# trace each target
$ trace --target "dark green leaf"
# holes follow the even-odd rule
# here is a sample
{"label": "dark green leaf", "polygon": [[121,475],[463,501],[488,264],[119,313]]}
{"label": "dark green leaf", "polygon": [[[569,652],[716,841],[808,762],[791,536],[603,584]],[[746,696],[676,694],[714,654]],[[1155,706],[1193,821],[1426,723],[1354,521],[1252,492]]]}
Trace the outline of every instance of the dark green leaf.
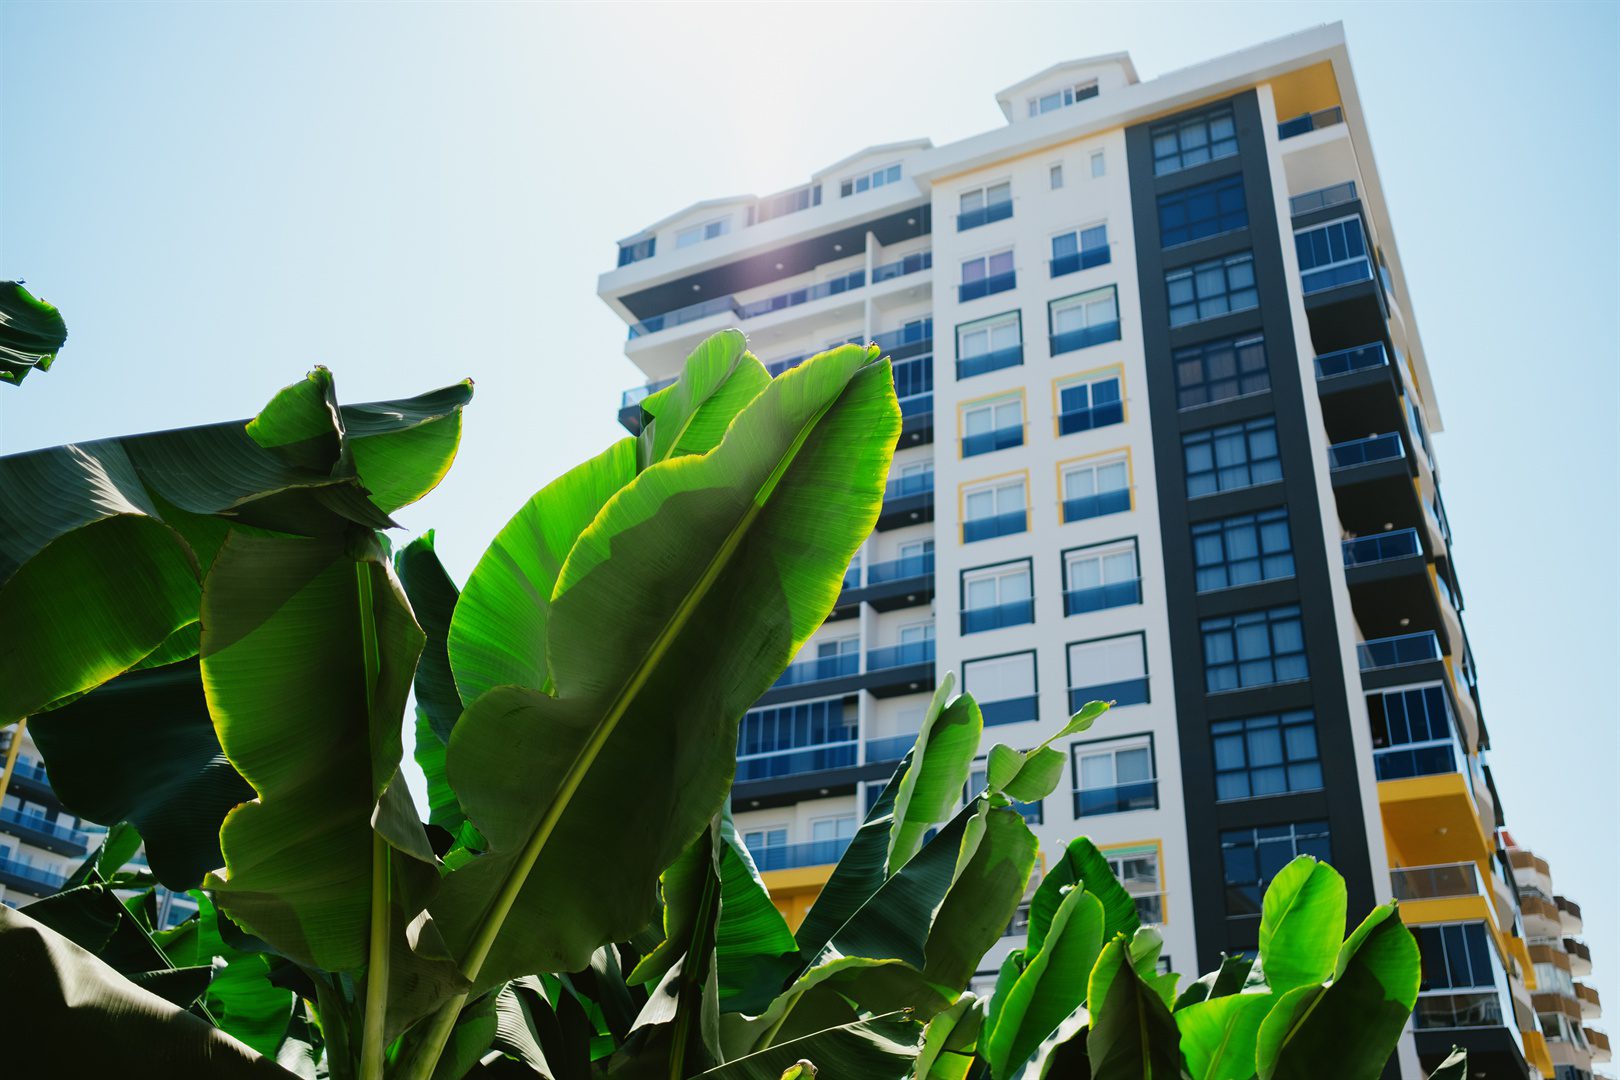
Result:
{"label": "dark green leaf", "polygon": [[1167,1005],[1157,991],[1143,981],[1131,965],[1126,940],[1118,936],[1104,947],[1091,973],[1088,996],[1091,1020],[1087,1046],[1093,1080],[1180,1080],[1183,1073],[1178,1030]]}
{"label": "dark green leaf", "polygon": [[47,371],[69,335],[63,317],[53,305],[35,297],[18,281],[0,282],[0,383],[19,384],[31,370]]}
{"label": "dark green leaf", "polygon": [[924,974],[935,984],[955,988],[967,985],[985,954],[996,944],[1010,923],[1024,894],[1035,862],[1038,844],[1022,815],[1011,807],[986,807],[973,819],[959,855],[955,878],[932,920],[925,947]]}
{"label": "dark green leaf", "polygon": [[1105,915],[1104,934],[1106,940],[1119,932],[1128,936],[1134,933],[1140,923],[1134,900],[1116,880],[1107,862],[1088,837],[1080,837],[1071,841],[1061,858],[1049,869],[1032,898],[1026,951],[1032,954],[1039,950],[1048,927],[1061,902],[1063,891],[1071,885],[1081,884],[1102,903]]}
{"label": "dark green leaf", "polygon": [[995,1076],[1005,1076],[1028,1059],[1063,1020],[1086,1001],[1087,979],[1102,947],[1105,915],[1101,901],[1078,885],[1065,893],[1039,950],[1032,953],[998,1009],[983,1052]]}
{"label": "dark green leaf", "polygon": [[908,1075],[916,1059],[922,1026],[895,1013],[824,1030],[735,1059],[699,1075],[702,1080],[777,1080],[802,1060],[814,1064],[818,1076],[830,1080],[845,1078],[865,1080],[898,1080]]}

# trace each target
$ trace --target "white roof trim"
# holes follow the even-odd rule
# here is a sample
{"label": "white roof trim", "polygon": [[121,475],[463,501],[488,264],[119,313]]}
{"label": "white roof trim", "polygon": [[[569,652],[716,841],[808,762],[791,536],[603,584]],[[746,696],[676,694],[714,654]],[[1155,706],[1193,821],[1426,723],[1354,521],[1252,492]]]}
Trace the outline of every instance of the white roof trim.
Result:
{"label": "white roof trim", "polygon": [[901,153],[907,151],[929,150],[933,148],[932,139],[920,138],[871,146],[849,155],[813,173],[811,182],[820,181],[865,157]]}
{"label": "white roof trim", "polygon": [[756,196],[749,194],[740,194],[732,196],[703,200],[667,216],[617,242],[621,246],[636,242],[652,235],[669,225],[698,211],[751,204],[756,201]]}
{"label": "white roof trim", "polygon": [[1121,64],[1125,70],[1128,84],[1134,84],[1140,81],[1129,53],[1124,51],[1059,62],[998,92],[996,98],[1008,120],[1013,119],[1013,107],[1016,98],[1023,96],[1026,91],[1058,75],[1072,70],[1077,72],[1111,64]]}

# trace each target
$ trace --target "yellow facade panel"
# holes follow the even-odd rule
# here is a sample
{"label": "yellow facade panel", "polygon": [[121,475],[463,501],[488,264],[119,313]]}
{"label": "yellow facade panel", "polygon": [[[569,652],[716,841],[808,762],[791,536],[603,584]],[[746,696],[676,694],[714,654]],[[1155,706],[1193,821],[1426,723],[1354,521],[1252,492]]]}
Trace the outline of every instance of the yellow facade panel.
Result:
{"label": "yellow facade panel", "polygon": [[1340,94],[1330,61],[1323,61],[1315,65],[1289,72],[1272,80],[1271,84],[1278,120],[1286,120],[1341,104]]}

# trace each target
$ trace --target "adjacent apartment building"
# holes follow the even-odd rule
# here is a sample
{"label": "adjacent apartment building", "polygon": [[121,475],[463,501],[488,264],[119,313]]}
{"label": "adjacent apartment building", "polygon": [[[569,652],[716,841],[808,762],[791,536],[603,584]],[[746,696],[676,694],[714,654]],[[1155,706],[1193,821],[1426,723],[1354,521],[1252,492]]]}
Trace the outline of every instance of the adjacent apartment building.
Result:
{"label": "adjacent apartment building", "polygon": [[742,723],[733,813],[780,906],[795,922],[815,895],[874,793],[911,743],[936,679],[953,670],[982,705],[990,741],[1032,746],[1090,698],[1118,706],[1066,748],[1070,769],[1058,794],[1023,809],[1048,852],[1085,833],[1106,850],[1178,970],[1210,970],[1222,952],[1255,948],[1263,888],[1299,852],[1328,858],[1347,880],[1353,912],[1394,896],[1431,948],[1413,1044],[1427,1065],[1461,1042],[1490,1077],[1554,1076],[1531,994],[1538,991],[1489,764],[1488,741],[1433,441],[1442,418],[1340,26],[1320,27],[1143,82],[1126,53],[1060,63],[998,93],[1004,126],[945,146],[917,139],[860,150],[779,195],[718,197],[687,208],[625,239],[597,292],[630,327],[625,353],[647,377],[621,399],[620,420],[637,431],[642,398],[671,380],[696,342],[736,325],[775,374],[836,343],[876,341],[890,357],[905,423],[878,526],[849,570],[836,611]]}

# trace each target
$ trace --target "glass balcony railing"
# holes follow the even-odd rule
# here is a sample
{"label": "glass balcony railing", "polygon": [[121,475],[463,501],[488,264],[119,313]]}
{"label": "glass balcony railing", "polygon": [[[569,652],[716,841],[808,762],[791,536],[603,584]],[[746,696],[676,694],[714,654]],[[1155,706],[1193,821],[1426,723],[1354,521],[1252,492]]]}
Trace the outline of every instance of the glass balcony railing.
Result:
{"label": "glass balcony railing", "polygon": [[1343,123],[1342,109],[1338,105],[1305,114],[1278,123],[1278,139],[1283,140],[1320,129]]}
{"label": "glass balcony railing", "polygon": [[1054,278],[1090,268],[1107,264],[1111,261],[1111,246],[1104,245],[1049,259],[1050,276]]}
{"label": "glass balcony railing", "polygon": [[899,405],[903,418],[910,418],[929,415],[932,411],[932,393],[926,393],[899,398]]}
{"label": "glass balcony railing", "polygon": [[1353,201],[1357,198],[1357,189],[1354,181],[1346,181],[1290,197],[1290,216],[1297,216]]}
{"label": "glass balcony railing", "polygon": [[1341,545],[1344,565],[1348,567],[1364,566],[1423,554],[1416,529],[1408,528],[1343,541]]}
{"label": "glass balcony railing", "polygon": [[962,457],[968,457],[1023,445],[1024,441],[1024,429],[1022,423],[988,431],[966,435],[961,439]]}
{"label": "glass balcony railing", "polygon": [[992,275],[972,281],[964,281],[959,286],[959,302],[966,302],[1016,288],[1016,270]]}
{"label": "glass balcony railing", "polygon": [[1121,328],[1118,319],[1052,335],[1049,340],[1050,351],[1053,356],[1121,339]]}
{"label": "glass balcony railing", "polygon": [[1115,707],[1144,704],[1149,701],[1148,679],[1143,677],[1090,686],[1070,688],[1068,692],[1070,713],[1079,712],[1086,703],[1094,701],[1112,701]]}
{"label": "glass balcony railing", "polygon": [[931,250],[909,254],[898,260],[874,267],[871,281],[875,284],[930,269],[932,265]]}
{"label": "glass balcony railing", "polygon": [[888,561],[870,564],[866,569],[865,579],[867,586],[872,586],[913,579],[930,577],[934,575],[935,561],[934,553],[930,551],[920,555],[907,556]]}
{"label": "glass balcony railing", "polygon": [[844,590],[856,589],[860,587],[862,576],[861,567],[857,564],[847,568],[840,587]]}
{"label": "glass balcony railing", "polygon": [[756,754],[738,756],[735,778],[737,782],[773,779],[854,766],[857,761],[857,741],[849,740],[779,750]]}
{"label": "glass balcony railing", "polygon": [[1499,996],[1495,989],[1457,993],[1419,994],[1412,1017],[1414,1030],[1495,1027],[1504,1025],[1504,1017]]}
{"label": "glass balcony railing", "polygon": [[984,723],[987,727],[1038,720],[1038,699],[1034,695],[1030,696],[978,703]]}
{"label": "glass balcony railing", "polygon": [[1363,671],[1378,670],[1417,663],[1441,660],[1442,654],[1436,631],[1428,630],[1415,633],[1357,642],[1358,667]]}
{"label": "glass balcony railing", "polygon": [[9,810],[0,810],[0,826],[11,826],[30,830],[81,846],[88,846],[90,838],[86,832],[65,826],[47,819],[43,815]]}
{"label": "glass balcony railing", "polygon": [[1099,403],[1086,408],[1074,409],[1060,413],[1058,417],[1058,431],[1060,435],[1067,435],[1123,422],[1123,404],[1119,401]]}
{"label": "glass balcony railing", "polygon": [[876,335],[873,340],[885,355],[904,358],[932,348],[932,318],[928,317],[908,324],[902,327]]}
{"label": "glass balcony railing", "polygon": [[989,373],[998,370],[1023,364],[1023,348],[1020,344],[957,359],[956,374],[959,380]]}
{"label": "glass balcony railing", "polygon": [[1315,358],[1316,377],[1320,380],[1327,379],[1361,370],[1388,365],[1389,361],[1387,352],[1382,341],[1320,355]]}
{"label": "glass balcony railing", "polygon": [[764,872],[836,864],[851,843],[852,837],[834,839],[767,846],[749,850],[758,870]]}
{"label": "glass balcony railing", "polygon": [[621,396],[621,409],[640,404],[646,398],[672,384],[676,381],[673,377],[654,381],[643,386],[634,387],[623,392]]}
{"label": "glass balcony railing", "polygon": [[775,683],[776,687],[798,685],[854,675],[858,673],[859,657],[858,653],[850,652],[836,656],[824,657],[789,664]]}
{"label": "glass balcony railing", "polygon": [[959,213],[957,217],[957,228],[959,232],[968,230],[1009,218],[1013,215],[1013,203],[1010,199],[993,203],[971,210]]}
{"label": "glass balcony railing", "polygon": [[886,483],[884,501],[895,500],[912,496],[930,493],[934,490],[934,474],[932,468],[922,472],[905,475],[891,479]]}
{"label": "glass balcony railing", "polygon": [[1114,607],[1141,603],[1141,585],[1140,578],[1065,591],[1065,615],[1070,616]]}
{"label": "glass balcony railing", "polygon": [[970,634],[1034,622],[1034,602],[1032,597],[991,606],[963,610],[960,617],[962,634]]}
{"label": "glass balcony railing", "polygon": [[1405,455],[1404,448],[1398,433],[1383,433],[1335,444],[1329,446],[1330,470],[1339,470],[1382,461],[1402,459]]}
{"label": "glass balcony railing", "polygon": [[1133,507],[1130,488],[1121,488],[1091,495],[1065,499],[1062,503],[1062,520],[1067,523],[1128,511]]}
{"label": "glass balcony railing", "polygon": [[1372,262],[1364,256],[1347,261],[1318,269],[1303,270],[1301,277],[1302,292],[1310,294],[1361,281],[1372,280]]}
{"label": "glass balcony railing", "polygon": [[931,639],[923,641],[911,642],[869,650],[867,654],[867,672],[873,672],[921,664],[932,664],[935,659],[935,642]]}
{"label": "glass balcony railing", "polygon": [[746,319],[760,316],[862,288],[866,283],[865,270],[853,271],[826,281],[741,305],[736,309],[739,317]]}
{"label": "glass balcony railing", "polygon": [[629,328],[629,337],[633,339],[684,324],[701,320],[718,314],[727,313],[740,318],[741,314],[734,298],[728,295],[679,308],[632,323]]}
{"label": "glass balcony railing", "polygon": [[1028,521],[1027,511],[1022,509],[997,515],[967,520],[962,525],[964,544],[1027,531]]}
{"label": "glass balcony railing", "polygon": [[1156,809],[1158,805],[1156,778],[1108,787],[1078,789],[1074,791],[1074,812],[1077,817],[1084,816],[1109,814],[1148,809]]}
{"label": "glass balcony railing", "polygon": [[933,387],[933,361],[931,356],[921,356],[893,362],[892,367],[896,393],[902,402],[915,397],[931,394]]}
{"label": "glass balcony railing", "polygon": [[47,772],[43,763],[35,761],[26,755],[19,755],[14,765],[13,776],[45,783],[49,783]]}
{"label": "glass balcony railing", "polygon": [[796,367],[817,354],[812,352],[798,355],[769,362],[765,364],[768,374],[774,378]]}
{"label": "glass balcony railing", "polygon": [[54,889],[60,888],[66,881],[65,875],[26,863],[8,858],[0,857],[0,872]]}
{"label": "glass balcony railing", "polygon": [[902,760],[907,752],[915,745],[917,733],[899,735],[866,740],[866,760],[868,764],[895,762]]}
{"label": "glass balcony railing", "polygon": [[1399,901],[1408,901],[1472,896],[1481,894],[1477,866],[1471,862],[1391,869],[1392,895]]}

